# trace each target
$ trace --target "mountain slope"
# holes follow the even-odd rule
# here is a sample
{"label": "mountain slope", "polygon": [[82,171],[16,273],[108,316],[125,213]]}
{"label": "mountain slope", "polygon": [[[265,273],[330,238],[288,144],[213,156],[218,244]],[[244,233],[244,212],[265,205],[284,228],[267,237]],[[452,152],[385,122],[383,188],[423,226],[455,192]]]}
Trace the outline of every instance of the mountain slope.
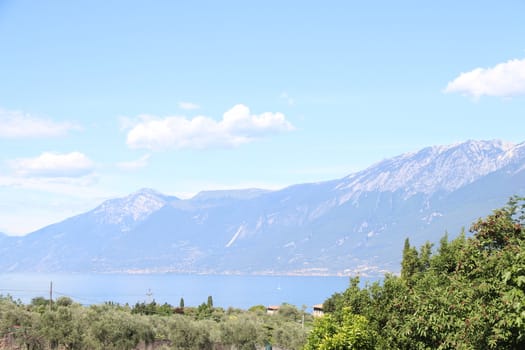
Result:
{"label": "mountain slope", "polygon": [[296,185],[277,191],[266,191],[257,189],[203,192],[186,201],[144,188],[126,197],[107,201],[91,211],[49,226],[23,237],[0,237],[0,267],[5,271],[80,271],[119,272],[125,271],[223,273],[372,274],[398,270],[403,239],[408,236],[415,245],[429,240],[436,243],[447,229],[452,236],[475,219],[504,204],[512,194],[525,195],[525,144],[514,145],[498,141],[469,141],[447,146],[436,146],[382,161],[362,171],[337,180]]}

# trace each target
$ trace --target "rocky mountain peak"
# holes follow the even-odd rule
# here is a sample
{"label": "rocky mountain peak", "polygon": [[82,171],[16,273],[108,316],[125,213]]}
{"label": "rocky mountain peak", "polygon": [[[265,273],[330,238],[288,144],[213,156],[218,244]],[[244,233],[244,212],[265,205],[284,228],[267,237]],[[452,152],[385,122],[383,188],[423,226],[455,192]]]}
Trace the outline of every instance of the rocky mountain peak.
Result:
{"label": "rocky mountain peak", "polygon": [[57,271],[218,273],[297,274],[382,274],[386,271],[398,271],[400,258],[392,247],[402,247],[404,239],[409,236],[411,243],[418,245],[427,241],[438,242],[445,230],[454,233],[480,216],[504,204],[510,196],[525,194],[525,144],[514,145],[499,141],[468,141],[451,145],[429,147],[380,162],[364,170],[340,179],[316,183],[295,185],[269,193],[257,189],[204,192],[191,199],[179,200],[150,189],[142,189],[127,196],[106,201],[93,210],[16,239],[0,236],[0,268],[4,271]]}
{"label": "rocky mountain peak", "polygon": [[254,188],[249,189],[227,190],[201,191],[194,196],[191,200],[198,201],[216,200],[225,199],[251,199],[272,191],[262,189]]}
{"label": "rocky mountain peak", "polygon": [[143,188],[125,197],[108,200],[103,203],[91,212],[95,215],[101,223],[114,224],[121,225],[123,230],[127,230],[131,224],[142,221],[154,212],[158,210],[173,200],[178,198],[166,196],[152,189],[147,188]]}
{"label": "rocky mountain peak", "polygon": [[408,197],[418,193],[430,194],[439,191],[451,192],[469,183],[508,164],[512,158],[512,150],[516,148],[514,144],[498,140],[486,141],[471,141],[449,145],[427,147],[417,152],[404,154],[393,158],[382,161],[360,172],[346,176],[336,188],[345,192],[343,201],[354,198],[364,192],[385,191],[389,192],[404,191]]}

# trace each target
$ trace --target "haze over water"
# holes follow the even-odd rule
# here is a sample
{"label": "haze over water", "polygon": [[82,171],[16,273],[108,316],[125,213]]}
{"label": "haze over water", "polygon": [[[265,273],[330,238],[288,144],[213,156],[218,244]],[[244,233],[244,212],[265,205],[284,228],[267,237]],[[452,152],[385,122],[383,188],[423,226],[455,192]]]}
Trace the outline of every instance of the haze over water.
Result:
{"label": "haze over water", "polygon": [[107,301],[132,305],[138,302],[149,302],[153,300],[162,304],[166,302],[175,306],[179,305],[180,298],[184,298],[186,306],[197,306],[206,300],[209,295],[213,296],[214,305],[226,308],[231,307],[246,309],[255,305],[279,305],[286,302],[301,307],[305,304],[311,312],[312,305],[321,303],[335,292],[343,292],[349,285],[349,277],[262,276],[197,275],[152,274],[144,275],[109,274],[2,274],[0,278],[0,294],[10,295],[27,303],[37,296],[48,298],[50,282],[53,281],[53,299],[66,295],[79,303],[87,305],[103,303]]}

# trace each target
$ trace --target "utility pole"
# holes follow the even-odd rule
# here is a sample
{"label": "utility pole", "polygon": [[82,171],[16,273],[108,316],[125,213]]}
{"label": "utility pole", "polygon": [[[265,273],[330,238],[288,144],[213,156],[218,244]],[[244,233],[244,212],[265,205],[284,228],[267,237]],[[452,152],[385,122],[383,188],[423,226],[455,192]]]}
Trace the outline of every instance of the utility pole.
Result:
{"label": "utility pole", "polygon": [[148,292],[146,294],[148,301],[148,303],[151,303],[152,302],[152,298],[153,292],[152,294],[151,289],[148,289]]}
{"label": "utility pole", "polygon": [[50,311],[52,310],[53,296],[53,283],[51,280],[50,285],[50,293],[49,291],[50,299],[49,305],[50,307]]}

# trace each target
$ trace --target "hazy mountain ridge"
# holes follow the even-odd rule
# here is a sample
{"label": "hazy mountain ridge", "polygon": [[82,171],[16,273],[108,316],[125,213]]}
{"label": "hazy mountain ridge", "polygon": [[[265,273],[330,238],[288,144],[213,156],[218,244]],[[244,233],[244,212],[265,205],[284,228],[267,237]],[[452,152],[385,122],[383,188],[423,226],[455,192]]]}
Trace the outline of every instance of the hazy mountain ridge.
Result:
{"label": "hazy mountain ridge", "polygon": [[508,164],[513,160],[513,150],[517,147],[510,143],[497,141],[468,141],[464,143],[446,146],[435,146],[425,148],[416,153],[409,153],[385,160],[361,172],[350,175],[339,185],[339,189],[347,189],[354,193],[377,191],[388,192],[394,192],[401,189],[406,192],[408,196],[418,193],[430,194],[442,190],[450,192]]}
{"label": "hazy mountain ridge", "polygon": [[124,230],[129,230],[128,225],[145,220],[150,214],[158,210],[170,202],[178,200],[178,198],[164,195],[151,189],[142,189],[123,198],[112,199],[104,202],[92,212],[94,217],[98,219],[100,223],[115,224],[122,225]]}
{"label": "hazy mountain ridge", "polygon": [[0,266],[6,271],[77,271],[120,272],[125,271],[223,273],[280,273],[319,274],[352,273],[373,274],[388,270],[397,272],[402,242],[407,235],[416,245],[428,240],[437,241],[447,229],[453,235],[473,220],[504,204],[512,194],[525,194],[525,143],[515,145],[499,141],[469,141],[453,145],[431,147],[382,161],[364,170],[337,180],[291,186],[276,192],[256,189],[202,192],[190,199],[183,200],[145,188],[125,197],[106,201],[91,211],[49,226],[23,237],[0,237]]}

